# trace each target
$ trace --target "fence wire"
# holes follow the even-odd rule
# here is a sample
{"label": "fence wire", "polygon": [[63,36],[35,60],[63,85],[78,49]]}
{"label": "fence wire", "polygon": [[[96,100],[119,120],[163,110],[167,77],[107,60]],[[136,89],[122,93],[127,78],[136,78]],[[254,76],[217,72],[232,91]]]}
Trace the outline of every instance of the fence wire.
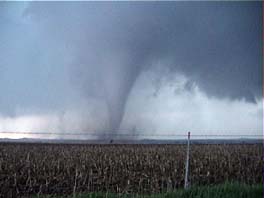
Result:
{"label": "fence wire", "polygon": [[[20,135],[43,135],[70,136],[111,136],[115,137],[119,136],[124,137],[141,137],[139,136],[146,137],[186,137],[188,136],[187,132],[186,134],[182,134],[176,133],[178,134],[165,133],[161,134],[149,133],[140,132],[142,133],[136,133],[127,131],[127,133],[122,133],[119,131],[115,132],[117,133],[109,132],[102,132],[104,133],[98,132],[75,132],[77,133],[71,132],[22,132],[9,132],[3,131],[5,132],[0,132],[0,134]],[[191,134],[191,137],[248,137],[263,138],[263,134],[261,135],[240,134],[232,134],[228,132],[229,134],[197,134],[197,132],[194,133],[196,134]]]}

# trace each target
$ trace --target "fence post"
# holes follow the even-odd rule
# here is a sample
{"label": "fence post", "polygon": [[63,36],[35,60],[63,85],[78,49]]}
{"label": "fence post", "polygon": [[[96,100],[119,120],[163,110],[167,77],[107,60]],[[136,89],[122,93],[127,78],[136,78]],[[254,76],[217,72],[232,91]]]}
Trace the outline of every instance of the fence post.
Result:
{"label": "fence post", "polygon": [[190,144],[190,132],[188,132],[187,148],[186,156],[185,173],[185,178],[184,189],[188,189],[189,185],[188,179],[189,171],[189,160]]}

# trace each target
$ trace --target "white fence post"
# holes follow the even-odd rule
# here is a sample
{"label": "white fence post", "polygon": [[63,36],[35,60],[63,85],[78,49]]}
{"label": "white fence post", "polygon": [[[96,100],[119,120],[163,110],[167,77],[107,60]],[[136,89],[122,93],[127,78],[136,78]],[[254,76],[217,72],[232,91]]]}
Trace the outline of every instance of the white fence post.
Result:
{"label": "white fence post", "polygon": [[189,185],[188,179],[189,171],[189,160],[190,144],[190,132],[188,132],[188,136],[187,147],[186,158],[185,175],[185,179],[184,188],[187,189],[188,189]]}

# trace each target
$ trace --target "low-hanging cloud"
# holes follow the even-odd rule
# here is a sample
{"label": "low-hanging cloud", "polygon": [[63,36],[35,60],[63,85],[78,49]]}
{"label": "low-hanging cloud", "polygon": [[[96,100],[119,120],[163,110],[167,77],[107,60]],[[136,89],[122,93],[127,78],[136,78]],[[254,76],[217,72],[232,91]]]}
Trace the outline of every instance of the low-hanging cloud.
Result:
{"label": "low-hanging cloud", "polygon": [[[190,79],[182,74],[172,75],[166,72],[157,76],[157,73],[148,71],[142,74],[135,86],[136,92],[132,91],[127,106],[127,114],[125,114],[121,127],[127,127],[143,135],[144,133],[160,138],[160,134],[164,134],[164,138],[170,138],[170,135],[185,135],[187,131],[191,131],[193,135],[207,135],[216,136],[220,134],[229,135],[261,135],[261,131],[263,126],[262,121],[262,101],[260,100],[255,103],[248,102],[245,98],[233,100],[229,98],[223,98],[211,97],[201,90],[196,83],[189,85]],[[152,81],[160,83],[158,93]],[[144,90],[140,88],[143,84],[145,85]]]}
{"label": "low-hanging cloud", "polygon": [[[219,99],[215,97],[210,97],[205,93],[195,84],[188,88],[189,79],[182,74],[168,76],[167,72],[157,76],[155,72],[148,71],[141,74],[131,93],[127,103],[126,112],[120,127],[119,134],[122,135],[126,134],[129,136],[120,136],[127,138],[143,137],[152,138],[176,138],[172,135],[185,135],[187,131],[191,131],[193,135],[208,135],[213,136],[231,134],[235,136],[244,135],[260,135],[262,127],[262,100],[255,103],[248,102],[244,99],[231,100],[230,98]],[[99,117],[100,114],[90,111],[90,113],[87,107],[85,113],[75,108],[61,114],[57,112],[51,112],[48,114],[22,115],[14,118],[0,117],[0,131],[19,131],[34,132],[38,131],[52,133],[49,135],[39,135],[36,137],[49,138],[88,138],[93,139],[96,131],[99,135],[107,127],[107,123],[103,126],[102,121],[107,119],[107,117]],[[73,134],[81,131],[86,131],[88,135],[75,135]],[[14,135],[13,138],[24,137],[33,137],[29,135]],[[63,136],[64,132],[71,132],[74,136]],[[160,84],[157,92],[155,84],[156,81]],[[101,123],[96,122],[100,118]],[[54,131],[58,134],[53,135]],[[87,128],[88,125],[93,128]],[[144,89],[141,88],[144,84]]]}

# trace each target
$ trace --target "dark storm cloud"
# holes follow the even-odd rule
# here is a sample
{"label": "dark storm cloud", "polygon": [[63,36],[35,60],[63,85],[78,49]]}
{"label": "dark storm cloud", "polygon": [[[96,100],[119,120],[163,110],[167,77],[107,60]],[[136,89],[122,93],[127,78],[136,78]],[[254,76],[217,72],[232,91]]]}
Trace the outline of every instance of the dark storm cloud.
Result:
{"label": "dark storm cloud", "polygon": [[[151,70],[154,62],[161,60],[168,60],[171,73],[182,72],[194,82],[210,96],[235,99],[245,98],[248,102],[255,102],[255,98],[261,97],[261,85],[262,71],[261,67],[262,31],[262,2],[256,2],[32,2],[24,12],[24,17],[30,17],[35,22],[37,29],[43,34],[44,50],[48,51],[52,49],[55,53],[63,48],[63,56],[72,56],[71,64],[71,81],[85,96],[105,100],[109,114],[110,130],[117,130],[122,120],[128,96],[137,78],[143,70]],[[58,55],[55,59],[59,60],[65,58]]]}

